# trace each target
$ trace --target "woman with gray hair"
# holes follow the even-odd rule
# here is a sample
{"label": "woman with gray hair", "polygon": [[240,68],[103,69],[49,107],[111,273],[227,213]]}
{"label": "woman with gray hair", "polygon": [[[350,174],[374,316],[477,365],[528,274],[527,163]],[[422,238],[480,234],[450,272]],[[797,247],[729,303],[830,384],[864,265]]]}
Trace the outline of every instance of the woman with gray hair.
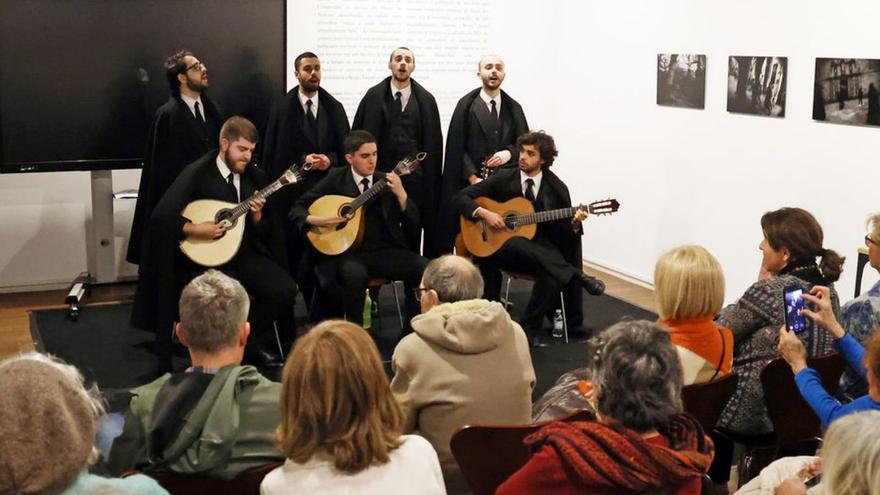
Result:
{"label": "woman with gray hair", "polygon": [[682,371],[678,356],[667,331],[657,324],[645,321],[624,321],[612,326],[589,342],[588,367],[592,380],[589,398],[595,407],[596,420],[583,422],[554,422],[524,440],[534,452],[529,462],[498,488],[497,495],[528,493],[557,494],[633,494],[660,489],[678,495],[700,493],[702,475],[710,464],[713,448],[696,420],[683,413],[681,399]]}
{"label": "woman with gray hair", "polygon": [[155,480],[143,475],[137,475],[122,479],[109,479],[89,474],[87,468],[99,455],[94,445],[97,421],[104,411],[102,402],[96,389],[86,390],[83,384],[83,377],[76,368],[47,355],[30,353],[0,361],[0,434],[4,440],[0,451],[0,493],[31,494],[57,494],[70,495],[90,493],[97,489],[113,488],[135,495],[168,495]]}

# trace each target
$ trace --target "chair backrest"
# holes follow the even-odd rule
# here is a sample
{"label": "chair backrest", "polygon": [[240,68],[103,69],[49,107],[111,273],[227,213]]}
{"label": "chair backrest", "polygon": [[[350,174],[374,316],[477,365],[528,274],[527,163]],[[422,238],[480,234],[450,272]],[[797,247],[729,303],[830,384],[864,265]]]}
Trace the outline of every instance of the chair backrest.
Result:
{"label": "chair backrest", "polygon": [[714,428],[720,415],[734,391],[739,377],[733,373],[711,382],[689,385],[682,388],[682,399],[685,411],[697,419],[705,432],[710,433]]}
{"label": "chair backrest", "polygon": [[196,474],[180,474],[167,471],[161,472],[150,472],[146,474],[154,479],[172,495],[218,495],[225,494],[248,495],[260,495],[259,487],[263,479],[269,472],[283,464],[282,462],[274,462],[265,465],[252,468],[241,473],[231,480],[224,480]]}
{"label": "chair backrest", "polygon": [[[552,421],[523,425],[470,425],[462,427],[453,434],[450,443],[451,450],[468,484],[475,495],[493,495],[498,486],[529,461],[530,452],[523,442],[524,438]],[[580,410],[558,420],[562,421],[585,421],[594,419],[593,413],[587,410]]]}
{"label": "chair backrest", "polygon": [[[778,446],[789,445],[819,437],[821,433],[819,419],[800,394],[789,365],[781,358],[777,358],[766,365],[761,372],[761,381],[769,417],[774,425],[775,442]],[[836,393],[841,375],[845,365],[843,358],[837,353],[820,357],[808,358],[806,365],[819,373],[823,387],[830,395]]]}

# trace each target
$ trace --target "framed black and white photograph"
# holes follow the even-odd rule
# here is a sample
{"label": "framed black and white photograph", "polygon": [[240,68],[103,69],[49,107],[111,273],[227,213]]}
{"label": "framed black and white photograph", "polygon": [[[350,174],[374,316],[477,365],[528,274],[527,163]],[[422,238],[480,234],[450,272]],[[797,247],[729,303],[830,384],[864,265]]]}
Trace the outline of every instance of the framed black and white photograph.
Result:
{"label": "framed black and white photograph", "polygon": [[785,112],[787,69],[787,57],[765,57],[731,56],[729,60],[727,95],[727,108],[728,112],[777,117],[785,117]]}
{"label": "framed black and white photograph", "polygon": [[706,55],[678,54],[657,54],[657,104],[660,105],[702,109],[705,108],[705,89]]}
{"label": "framed black and white photograph", "polygon": [[842,124],[880,126],[880,100],[878,94],[880,90],[880,60],[873,59],[816,58],[813,103],[813,120]]}

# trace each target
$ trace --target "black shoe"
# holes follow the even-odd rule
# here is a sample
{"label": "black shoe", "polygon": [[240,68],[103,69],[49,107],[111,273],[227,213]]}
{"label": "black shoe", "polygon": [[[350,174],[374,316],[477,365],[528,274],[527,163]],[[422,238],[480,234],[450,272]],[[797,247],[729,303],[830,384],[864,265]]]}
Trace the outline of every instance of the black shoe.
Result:
{"label": "black shoe", "polygon": [[590,294],[596,296],[602,295],[605,290],[605,285],[602,281],[595,277],[590,276],[585,273],[581,272],[580,277],[581,284],[586,291]]}
{"label": "black shoe", "polygon": [[258,368],[279,368],[283,367],[284,363],[283,359],[275,353],[259,346],[253,346],[251,347],[247,347],[245,353],[245,359],[248,364],[252,364]]}
{"label": "black shoe", "polygon": [[530,338],[530,347],[535,348],[539,348],[548,347],[548,343],[541,342],[537,336],[533,336],[531,337]]}

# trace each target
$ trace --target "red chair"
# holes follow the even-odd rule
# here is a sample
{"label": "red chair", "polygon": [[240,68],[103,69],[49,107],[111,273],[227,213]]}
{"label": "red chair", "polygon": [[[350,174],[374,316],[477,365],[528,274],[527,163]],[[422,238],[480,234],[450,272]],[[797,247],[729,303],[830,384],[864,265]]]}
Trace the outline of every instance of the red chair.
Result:
{"label": "red chair", "polygon": [[707,434],[713,430],[724,408],[735,390],[738,379],[737,374],[730,374],[717,380],[706,383],[688,385],[682,388],[682,399],[685,411],[697,419]]}

